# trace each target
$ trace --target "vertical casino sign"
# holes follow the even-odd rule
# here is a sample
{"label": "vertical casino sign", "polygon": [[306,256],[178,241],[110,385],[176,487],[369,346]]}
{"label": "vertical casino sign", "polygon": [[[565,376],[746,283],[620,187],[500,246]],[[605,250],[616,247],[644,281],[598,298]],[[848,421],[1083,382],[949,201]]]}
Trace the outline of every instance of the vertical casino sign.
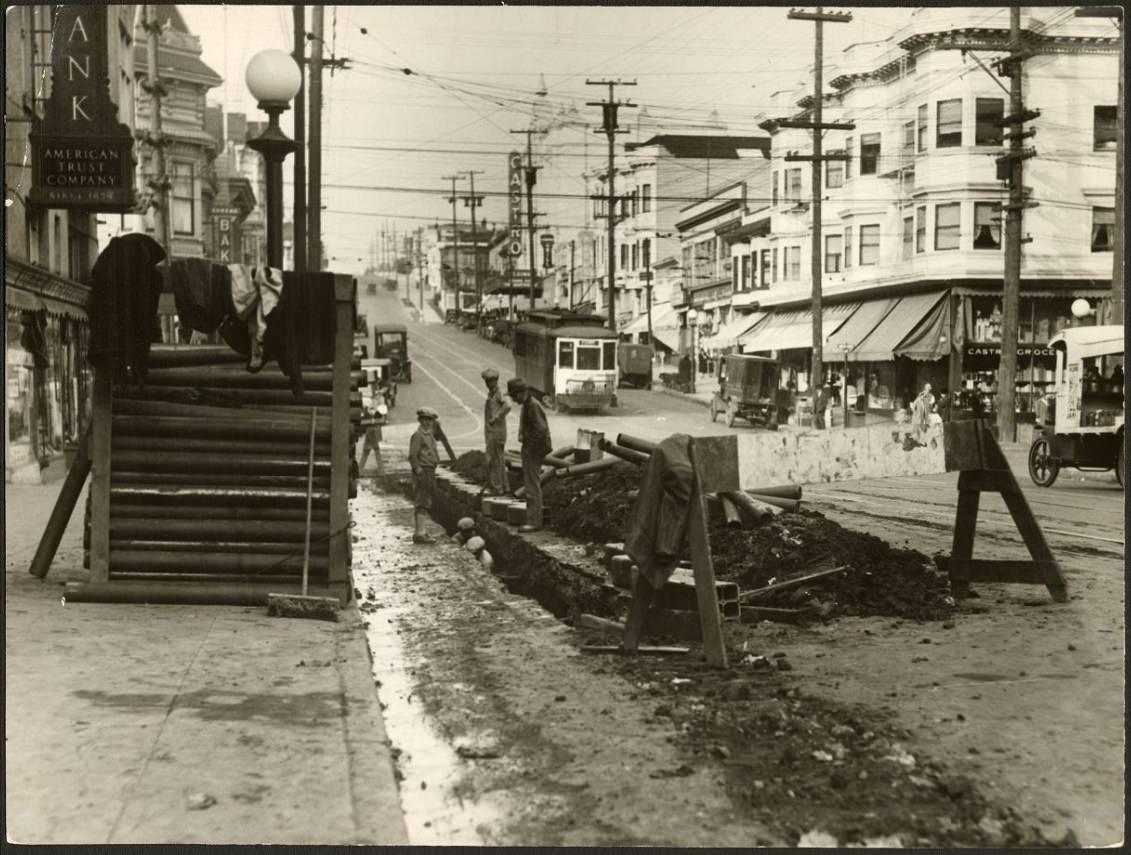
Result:
{"label": "vertical casino sign", "polygon": [[523,173],[523,164],[521,152],[513,151],[508,156],[508,221],[509,227],[507,245],[507,251],[510,259],[516,259],[522,255],[523,250],[522,231]]}
{"label": "vertical casino sign", "polygon": [[53,208],[85,210],[91,212],[127,212],[135,207],[134,172],[136,163],[131,128],[118,121],[118,107],[110,97],[108,61],[108,6],[93,5],[57,5],[53,9],[51,39],[51,92],[45,104],[43,119],[36,121],[30,134],[33,181],[30,191],[30,202]]}

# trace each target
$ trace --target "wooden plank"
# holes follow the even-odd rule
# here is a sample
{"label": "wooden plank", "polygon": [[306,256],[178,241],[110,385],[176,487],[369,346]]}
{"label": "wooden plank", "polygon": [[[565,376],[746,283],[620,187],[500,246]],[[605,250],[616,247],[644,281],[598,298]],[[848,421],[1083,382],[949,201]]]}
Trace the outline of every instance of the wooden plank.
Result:
{"label": "wooden plank", "polygon": [[[700,443],[706,443],[709,450],[708,459],[712,458],[711,466],[716,465],[718,458],[718,443],[712,442],[713,438],[701,439],[691,438],[688,447],[693,476],[689,507],[688,541],[695,581],[700,622],[702,627],[703,647],[707,664],[724,669],[728,666],[726,650],[722,632],[708,532],[708,524],[704,485],[700,465]],[[722,489],[731,489],[725,485]]]}
{"label": "wooden plank", "polygon": [[983,453],[983,437],[987,432],[986,423],[981,420],[968,420],[970,421],[949,422],[944,425],[943,444],[946,471],[982,470],[987,468]]}
{"label": "wooden plank", "polygon": [[983,492],[998,492],[1004,494],[1008,492],[1016,492],[1020,489],[1011,471],[1007,470],[988,469],[979,471],[963,471],[960,476],[966,489],[977,490]]}
{"label": "wooden plank", "polygon": [[90,582],[95,584],[108,582],[110,571],[110,538],[109,523],[111,490],[112,398],[110,371],[112,360],[111,356],[110,363],[95,367],[93,372],[92,407],[92,433],[90,449],[91,461],[91,541]]}
{"label": "wooden plank", "polygon": [[987,432],[984,442],[984,452],[987,464],[992,469],[1004,471],[1012,483],[1012,489],[1002,492],[1002,497],[1033,560],[1037,564],[1052,599],[1057,602],[1066,602],[1068,598],[1065,581],[1055,558],[1044,536],[1043,532],[1015,478],[996,440]]}
{"label": "wooden plank", "polygon": [[[959,560],[970,560],[972,556],[980,499],[980,492],[972,481],[970,472],[964,471],[959,475],[958,486],[959,492],[951,554],[951,558]],[[966,580],[950,578],[951,590],[954,597],[960,599],[969,596],[969,587]]]}
{"label": "wooden plank", "polygon": [[[642,655],[663,656],[686,655],[690,648],[674,646],[637,646],[631,653]],[[581,651],[587,653],[620,655],[631,652],[620,646],[603,645],[582,645]]]}
{"label": "wooden plank", "polygon": [[844,565],[769,585],[764,587],[743,592],[739,595],[739,599],[752,598],[798,587],[811,582],[842,573],[849,569],[849,565]]}
{"label": "wooden plank", "polygon": [[29,569],[29,573],[38,578],[44,578],[47,574],[91,468],[90,446],[91,442],[91,423],[89,419],[84,428],[78,444],[78,452],[68,472]]}
{"label": "wooden plank", "polygon": [[737,435],[720,436],[695,438],[694,443],[703,494],[740,490],[739,473],[735,463],[736,459],[740,454]]}
{"label": "wooden plank", "polygon": [[331,584],[348,582],[349,570],[349,538],[348,523],[350,427],[349,420],[351,366],[353,346],[354,310],[356,281],[352,276],[337,274],[334,281],[335,317],[336,326],[332,392],[331,469],[330,505],[329,580]]}
{"label": "wooden plank", "polygon": [[1038,562],[1027,560],[1008,560],[962,559],[939,556],[938,563],[940,569],[948,573],[951,579],[972,582],[985,582],[1046,584],[1046,573],[1058,570],[1055,562]]}

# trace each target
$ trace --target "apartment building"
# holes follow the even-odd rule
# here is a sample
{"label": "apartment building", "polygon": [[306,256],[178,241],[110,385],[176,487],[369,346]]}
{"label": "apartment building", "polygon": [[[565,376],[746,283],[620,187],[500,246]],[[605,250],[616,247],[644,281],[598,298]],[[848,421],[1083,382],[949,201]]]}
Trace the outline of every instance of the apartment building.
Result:
{"label": "apartment building", "polygon": [[[1009,194],[1000,162],[1006,147],[999,122],[1008,110],[1008,79],[993,71],[993,62],[1008,54],[1009,9],[920,8],[905,28],[879,43],[852,46],[830,62],[823,120],[855,123],[854,130],[826,132],[824,150],[848,155],[844,162],[828,161],[822,169],[822,268],[824,361],[864,407],[884,412],[907,403],[924,381],[957,394],[959,406],[990,414],[995,403],[1003,275],[1002,206]],[[1077,297],[1101,302],[1110,289],[1115,157],[1114,148],[1118,34],[1105,20],[1075,18],[1072,9],[1035,7],[1021,10],[1026,57],[1021,69],[1025,106],[1041,114],[1026,126],[1034,130],[1022,180],[1032,208],[1024,210],[1018,396],[1023,421],[1051,379],[1050,335],[1072,322],[1069,307]],[[800,334],[811,322],[810,240],[812,220],[809,164],[785,161],[787,153],[812,151],[808,131],[783,128],[771,119],[761,125],[773,139],[769,238],[765,239],[770,286],[758,303],[771,314],[738,342],[745,352],[774,353],[788,366],[789,382],[802,394],[807,388],[810,345]],[[780,117],[810,118],[812,88],[782,98]],[[963,52],[973,42],[984,49]]]}

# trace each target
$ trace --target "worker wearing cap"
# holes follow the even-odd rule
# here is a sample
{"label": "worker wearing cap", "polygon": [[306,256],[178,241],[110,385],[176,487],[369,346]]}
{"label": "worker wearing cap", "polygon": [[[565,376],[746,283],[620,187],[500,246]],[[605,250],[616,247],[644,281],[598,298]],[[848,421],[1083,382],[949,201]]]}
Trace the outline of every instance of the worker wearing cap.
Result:
{"label": "worker wearing cap", "polygon": [[409,462],[413,475],[414,497],[414,531],[413,542],[419,544],[427,544],[436,542],[425,531],[425,517],[430,513],[435,479],[435,471],[439,463],[439,457],[434,432],[438,416],[437,412],[429,407],[421,407],[417,412],[419,426],[410,439],[409,454]]}
{"label": "worker wearing cap", "polygon": [[506,418],[510,408],[499,388],[499,374],[495,369],[487,368],[481,374],[487,389],[487,394],[484,407],[484,424],[485,450],[487,461],[486,483],[484,495],[501,495],[507,492],[508,485],[505,471],[504,456],[507,433],[507,425]]}
{"label": "worker wearing cap", "polygon": [[551,440],[546,416],[540,404],[529,391],[522,378],[513,378],[507,383],[508,395],[521,406],[519,428],[519,440],[522,447],[522,459],[527,523],[518,530],[526,532],[542,529],[543,517],[541,481],[541,466],[544,458],[552,449]]}

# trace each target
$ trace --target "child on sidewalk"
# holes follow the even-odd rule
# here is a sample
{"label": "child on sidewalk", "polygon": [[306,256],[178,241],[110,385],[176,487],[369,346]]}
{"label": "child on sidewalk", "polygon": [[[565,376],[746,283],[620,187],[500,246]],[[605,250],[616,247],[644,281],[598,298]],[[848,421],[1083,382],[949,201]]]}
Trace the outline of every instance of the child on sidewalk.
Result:
{"label": "child on sidewalk", "polygon": [[430,544],[436,541],[425,532],[425,519],[430,513],[435,479],[435,470],[439,463],[439,459],[434,431],[438,415],[436,411],[429,407],[421,407],[417,412],[419,426],[410,439],[409,462],[413,475],[414,497],[414,529],[413,542],[417,544]]}

